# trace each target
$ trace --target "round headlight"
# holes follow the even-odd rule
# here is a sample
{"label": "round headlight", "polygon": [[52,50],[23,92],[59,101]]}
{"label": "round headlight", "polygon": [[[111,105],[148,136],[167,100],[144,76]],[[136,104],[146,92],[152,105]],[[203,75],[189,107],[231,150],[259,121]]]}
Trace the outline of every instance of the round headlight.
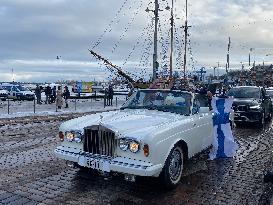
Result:
{"label": "round headlight", "polygon": [[67,132],[66,135],[66,139],[70,142],[72,142],[74,139],[74,133],[70,132]]}
{"label": "round headlight", "polygon": [[80,143],[82,141],[82,137],[81,133],[74,133],[74,140],[75,142]]}
{"label": "round headlight", "polygon": [[129,146],[129,142],[125,139],[120,139],[119,142],[119,146],[121,150],[126,151],[127,150]]}
{"label": "round headlight", "polygon": [[139,151],[139,147],[140,147],[138,142],[134,141],[131,141],[129,147],[130,151],[134,153],[137,153],[135,152]]}

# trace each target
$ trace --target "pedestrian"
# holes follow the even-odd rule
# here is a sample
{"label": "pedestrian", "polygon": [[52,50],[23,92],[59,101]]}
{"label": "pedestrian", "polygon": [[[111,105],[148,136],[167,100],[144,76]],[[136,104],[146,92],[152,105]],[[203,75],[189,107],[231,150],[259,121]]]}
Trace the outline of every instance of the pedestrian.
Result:
{"label": "pedestrian", "polygon": [[108,98],[109,94],[109,90],[107,87],[105,90],[105,98],[104,102],[105,100],[105,105],[108,106],[109,104],[109,96]]}
{"label": "pedestrian", "polygon": [[54,86],[51,91],[51,103],[55,103],[56,99],[56,86]]}
{"label": "pedestrian", "polygon": [[109,93],[108,92],[108,97],[109,101],[108,99],[109,105],[108,103],[109,107],[111,105],[112,107],[112,104],[114,92],[112,85],[109,85],[108,91]]}
{"label": "pedestrian", "polygon": [[50,104],[51,103],[50,99],[51,95],[52,90],[51,92],[51,87],[48,85],[45,90],[46,100],[45,99],[45,104]]}
{"label": "pedestrian", "polygon": [[67,86],[65,86],[64,89],[63,98],[64,96],[66,106],[64,107],[67,108],[68,108],[68,100],[70,96],[70,92]]}
{"label": "pedestrian", "polygon": [[212,110],[211,102],[212,100],[213,94],[209,91],[207,91],[207,95],[208,101],[209,109]]}
{"label": "pedestrian", "polygon": [[62,92],[61,87],[62,86],[58,86],[58,89],[56,93],[57,93],[56,96],[56,105],[58,109],[61,109],[63,104]]}
{"label": "pedestrian", "polygon": [[39,85],[37,84],[35,89],[35,93],[37,101],[37,104],[41,104],[41,89]]}

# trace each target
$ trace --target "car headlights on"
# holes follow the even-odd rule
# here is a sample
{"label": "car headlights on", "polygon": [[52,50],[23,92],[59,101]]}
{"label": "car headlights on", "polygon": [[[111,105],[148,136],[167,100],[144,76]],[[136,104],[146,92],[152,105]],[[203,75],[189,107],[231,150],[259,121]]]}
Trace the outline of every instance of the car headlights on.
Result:
{"label": "car headlights on", "polygon": [[259,110],[260,109],[260,105],[256,105],[248,107],[252,110]]}
{"label": "car headlights on", "polygon": [[66,132],[66,137],[67,141],[72,142],[74,139],[74,133],[70,132]]}
{"label": "car headlights on", "polygon": [[129,145],[129,148],[131,152],[136,153],[139,149],[139,143],[135,141],[131,141]]}
{"label": "car headlights on", "polygon": [[119,148],[123,151],[127,151],[128,149],[132,152],[135,153],[139,151],[140,146],[139,142],[135,141],[137,140],[123,138],[119,140]]}
{"label": "car headlights on", "polygon": [[79,132],[75,132],[71,131],[73,132],[66,132],[65,137],[66,135],[66,140],[70,142],[73,142],[74,141],[78,143],[82,141],[82,134]]}

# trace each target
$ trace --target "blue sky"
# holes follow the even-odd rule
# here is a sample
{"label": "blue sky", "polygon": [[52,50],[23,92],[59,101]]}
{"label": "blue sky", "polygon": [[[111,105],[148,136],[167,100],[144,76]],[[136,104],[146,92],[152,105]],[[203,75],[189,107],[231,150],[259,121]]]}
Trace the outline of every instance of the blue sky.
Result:
{"label": "blue sky", "polygon": [[[151,43],[151,38],[153,34],[152,14],[144,11],[148,7],[153,10],[153,4],[145,0],[38,0],[0,0],[0,81],[11,81],[11,69],[14,70],[16,80],[21,81],[51,82],[51,81],[71,79],[78,80],[103,80],[111,76],[105,67],[88,54],[88,50],[101,38],[101,43],[93,49],[126,70],[139,76],[151,73],[153,47]],[[189,0],[189,24],[192,26],[189,31],[190,46],[189,59],[187,66],[189,70],[193,68],[193,64],[197,68],[204,66],[208,68],[216,66],[219,60],[221,68],[225,66],[228,37],[231,36],[231,68],[241,68],[241,62],[247,66],[249,48],[254,48],[251,53],[251,59],[260,64],[263,60],[267,63],[271,63],[273,56],[265,54],[273,54],[273,4],[268,0]],[[160,1],[161,8],[160,17],[159,44],[158,48],[160,67],[168,63],[168,58],[163,57],[169,53],[169,23],[170,12],[163,9],[172,1]],[[174,65],[176,69],[180,68],[183,56],[181,52],[183,35],[181,27],[184,21],[184,1],[175,0],[175,18],[176,30],[175,61]],[[58,61],[55,56],[62,56]]]}

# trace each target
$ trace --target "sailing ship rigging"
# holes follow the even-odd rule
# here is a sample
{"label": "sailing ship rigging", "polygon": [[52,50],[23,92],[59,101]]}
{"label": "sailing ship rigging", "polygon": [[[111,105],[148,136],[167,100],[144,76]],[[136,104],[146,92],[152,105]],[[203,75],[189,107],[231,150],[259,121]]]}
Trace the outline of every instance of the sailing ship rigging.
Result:
{"label": "sailing ship rigging", "polygon": [[[163,87],[158,84],[164,84],[164,88],[171,88],[174,82],[173,75],[173,61],[174,39],[174,0],[171,0],[171,7],[166,7],[167,10],[171,9],[171,15],[170,22],[171,20],[170,38],[170,42],[169,67],[169,76],[164,78],[159,78],[158,74],[158,70],[159,64],[157,59],[158,57],[158,50],[157,46],[158,40],[158,29],[159,15],[159,11],[161,11],[159,7],[159,0],[154,0],[154,10],[150,10],[148,7],[145,11],[148,12],[152,11],[154,14],[154,42],[153,65],[153,70],[152,81],[150,85],[150,89],[151,88]],[[131,73],[123,71],[126,70],[114,64],[110,61],[95,52],[93,49],[89,49],[90,54],[94,56],[97,59],[103,62],[107,69],[116,75],[125,79],[131,84],[135,86],[143,88],[143,87],[147,87],[147,83],[143,86],[139,82],[137,86],[136,81],[132,76],[134,75]],[[187,78],[186,73],[187,51],[188,29],[191,26],[188,26],[188,19],[187,21],[188,11],[188,1],[186,0],[186,12],[185,25],[183,26],[184,30],[184,53],[183,72],[183,76],[184,82]]]}

